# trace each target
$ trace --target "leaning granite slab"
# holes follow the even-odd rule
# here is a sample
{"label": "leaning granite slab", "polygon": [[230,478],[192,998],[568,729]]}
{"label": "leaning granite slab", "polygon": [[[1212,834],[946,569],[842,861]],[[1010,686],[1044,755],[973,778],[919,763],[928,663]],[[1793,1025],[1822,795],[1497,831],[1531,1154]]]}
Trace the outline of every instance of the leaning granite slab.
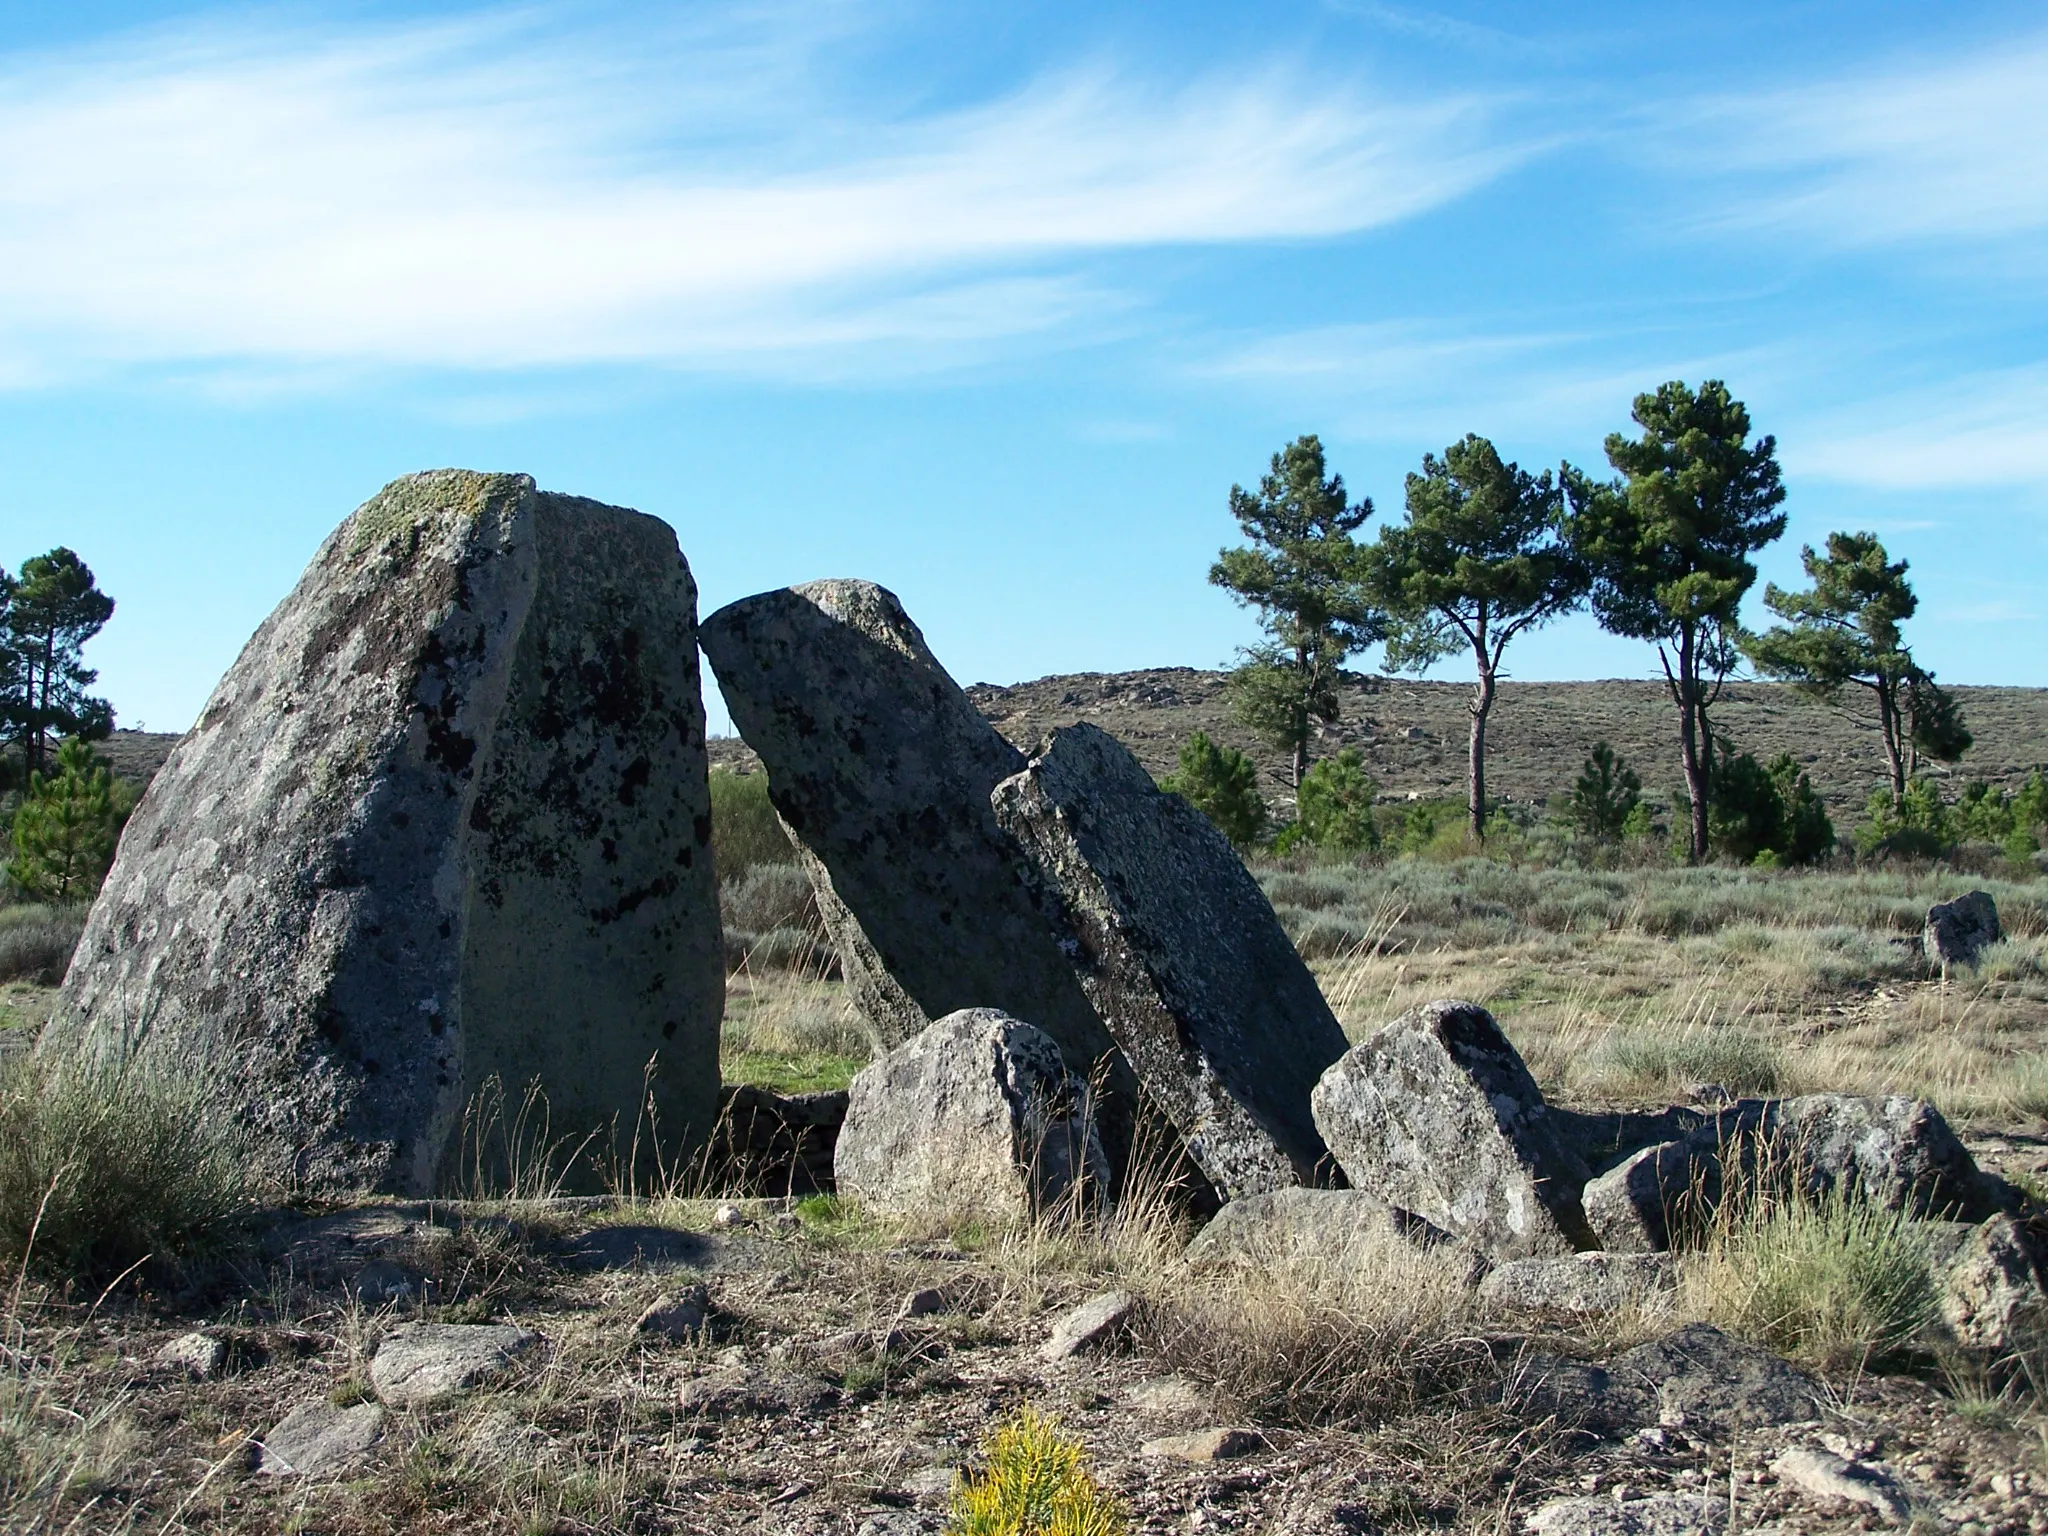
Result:
{"label": "leaning granite slab", "polygon": [[1946,972],[1951,964],[1975,965],[1984,949],[2002,938],[2002,929],[1994,898],[1978,889],[1929,909],[1924,924],[1922,942],[1926,959]]}
{"label": "leaning granite slab", "polygon": [[231,667],[138,806],[86,926],[41,1050],[143,1058],[205,1075],[248,1127],[265,1170],[300,1189],[434,1193],[466,1105],[488,1079],[545,1089],[553,1133],[575,1138],[640,1110],[647,1064],[664,1133],[701,1138],[715,1119],[723,975],[690,573],[667,525],[635,512],[538,490],[527,476],[446,470],[396,480],[342,523]]}
{"label": "leaning granite slab", "polygon": [[700,638],[741,735],[767,767],[770,800],[790,832],[840,954],[848,987],[880,1055],[915,1035],[931,1021],[964,1008],[999,1008],[1051,1035],[1078,1072],[1109,1068],[1120,1093],[1131,1087],[1127,1069],[1017,877],[1017,852],[996,823],[989,797],[997,783],[1024,768],[1024,756],[974,709],[892,593],[869,582],[831,579],[742,599],[705,618]]}
{"label": "leaning granite slab", "polygon": [[1447,999],[1416,1008],[1343,1056],[1325,1072],[1311,1095],[1315,1122],[1351,1184],[1468,1241],[1494,1259],[1563,1254],[1599,1246],[1580,1206],[1579,1192],[1589,1176],[1584,1163],[1558,1133],[1534,1079],[1486,1009]]}
{"label": "leaning granite slab", "polygon": [[1225,1199],[1331,1180],[1332,1169],[1308,1102],[1317,1078],[1346,1051],[1346,1040],[1324,997],[1244,863],[1208,819],[1179,796],[1160,791],[1137,759],[1105,731],[1086,723],[1057,729],[1025,769],[993,790],[995,818],[1024,851],[1036,904],[1051,919],[1088,999],[1136,1072],[1149,1100],[1170,1119],[1197,1165]]}
{"label": "leaning granite slab", "polygon": [[1938,1110],[1929,1102],[1904,1096],[1876,1098],[1823,1093],[1785,1100],[1746,1100],[1727,1107],[1679,1140],[1644,1149],[1585,1186],[1582,1205],[1604,1248],[1617,1251],[1651,1252],[1675,1246],[1710,1217],[1732,1183],[1760,1178],[1790,1182],[1812,1197],[1836,1191],[1921,1217],[1980,1222],[1996,1212],[2001,1199],[1996,1182],[1984,1176]]}
{"label": "leaning granite slab", "polygon": [[377,1402],[367,1402],[348,1407],[336,1406],[322,1397],[300,1403],[256,1443],[256,1470],[266,1476],[296,1476],[319,1480],[334,1477],[359,1462],[381,1436],[386,1412]]}
{"label": "leaning granite slab", "polygon": [[1049,1035],[994,1009],[967,1009],[946,1016],[863,1069],[854,1079],[833,1157],[838,1192],[873,1213],[934,1221],[1026,1219],[1070,1199],[1084,1204],[1108,1192],[1110,1169],[1094,1124],[1090,1085],[1069,1068]]}
{"label": "leaning granite slab", "polygon": [[1630,1350],[1602,1365],[1538,1355],[1526,1359],[1503,1396],[1509,1410],[1525,1418],[1554,1418],[1566,1427],[1607,1434],[1667,1424],[1718,1431],[1776,1425],[1815,1418],[1822,1400],[1818,1384],[1780,1356],[1730,1337],[1708,1324],[1695,1323]]}
{"label": "leaning granite slab", "polygon": [[431,1406],[465,1392],[503,1379],[515,1371],[518,1359],[540,1342],[538,1334],[512,1325],[410,1323],[395,1327],[382,1338],[370,1363],[371,1383],[386,1406],[403,1409]]}
{"label": "leaning granite slab", "polygon": [[1470,1248],[1423,1220],[1364,1191],[1293,1188],[1234,1199],[1213,1216],[1186,1248],[1183,1261],[1197,1268],[1291,1269],[1346,1272],[1371,1271],[1389,1250],[1452,1248],[1470,1253]]}

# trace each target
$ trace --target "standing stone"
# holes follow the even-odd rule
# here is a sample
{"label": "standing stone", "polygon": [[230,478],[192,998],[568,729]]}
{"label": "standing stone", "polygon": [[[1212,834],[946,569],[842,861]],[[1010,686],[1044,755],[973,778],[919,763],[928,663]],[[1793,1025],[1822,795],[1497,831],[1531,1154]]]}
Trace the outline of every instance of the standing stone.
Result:
{"label": "standing stone", "polygon": [[1987,893],[1980,890],[1970,892],[1949,902],[1935,905],[1927,913],[1923,934],[1923,945],[1927,960],[1939,966],[1944,975],[1952,964],[1974,965],[1983,949],[2001,938],[2002,930],[1994,899]]}
{"label": "standing stone", "polygon": [[1212,822],[1179,796],[1161,792],[1131,752],[1098,727],[1084,724],[1058,729],[1027,768],[994,788],[996,819],[1025,852],[1039,907],[1057,923],[1063,948],[1092,1003],[1155,1103],[1178,1130],[1191,1157],[1226,1200],[1330,1179],[1332,1170],[1308,1103],[1316,1080],[1347,1048],[1341,1028],[1256,882]]}
{"label": "standing stone", "polygon": [[1024,1220],[1072,1195],[1091,1200],[1107,1189],[1111,1172],[1094,1127],[1089,1084],[1068,1069],[1057,1046],[1043,1033],[994,1009],[971,1009],[949,1014],[856,1075],[834,1155],[837,1190],[871,1212],[936,1222],[978,1219],[1003,1223]]}
{"label": "standing stone", "polygon": [[943,1016],[965,1008],[997,1008],[1049,1034],[1077,1072],[1108,1071],[1114,1088],[1128,1092],[1130,1074],[1017,877],[1017,854],[995,821],[989,797],[997,782],[1024,768],[1024,757],[981,716],[936,659],[894,595],[869,582],[830,579],[743,599],[707,617],[700,638],[740,733],[768,769],[770,800],[790,831],[840,955],[847,983],[879,1052],[891,1050]]}
{"label": "standing stone", "polygon": [[1354,1049],[1326,1072],[1312,1096],[1316,1123],[1352,1185],[1470,1241],[1495,1259],[1553,1255],[1598,1247],[1578,1198],[1589,1172],[1551,1122],[1542,1094],[1521,1059],[1486,1010],[1469,1003],[1440,1000],[1415,1009]]}
{"label": "standing stone", "polygon": [[82,938],[42,1050],[148,1055],[208,1075],[248,1127],[267,1171],[305,1189],[433,1192],[442,1181],[466,1102],[494,1075],[514,1098],[536,1078],[547,1094],[551,1134],[576,1140],[617,1120],[630,1135],[643,1101],[643,1069],[659,1056],[652,1087],[662,1135],[699,1141],[715,1119],[723,976],[694,627],[695,586],[667,525],[632,511],[539,491],[527,476],[438,471],[397,480],[345,521],[245,648],[137,808]]}

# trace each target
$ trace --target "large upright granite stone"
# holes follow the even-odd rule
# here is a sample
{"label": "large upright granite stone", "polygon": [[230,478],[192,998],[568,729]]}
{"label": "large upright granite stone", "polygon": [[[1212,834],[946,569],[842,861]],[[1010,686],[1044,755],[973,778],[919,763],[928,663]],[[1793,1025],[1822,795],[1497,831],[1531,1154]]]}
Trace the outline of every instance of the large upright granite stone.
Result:
{"label": "large upright granite stone", "polygon": [[1542,1094],[1521,1059],[1486,1010],[1468,1002],[1438,1001],[1418,1007],[1348,1053],[1325,1073],[1311,1096],[1316,1123],[1353,1186],[1422,1217],[1500,1259],[1557,1255],[1598,1246],[1579,1201],[1589,1170],[1552,1122]]}
{"label": "large upright granite stone", "polygon": [[1025,852],[1039,907],[1055,922],[1075,973],[1153,1101],[1179,1131],[1192,1158],[1226,1200],[1330,1179],[1333,1171],[1308,1103],[1317,1079],[1347,1048],[1340,1026],[1256,882],[1212,822],[1179,796],[1161,792],[1127,749],[1098,727],[1082,724],[1055,730],[1043,752],[993,791],[996,819]]}
{"label": "large upright granite stone", "polygon": [[1923,946],[1928,962],[1938,966],[1945,976],[1951,964],[1975,965],[1984,949],[2002,938],[2002,927],[1993,897],[1978,889],[1928,910],[1923,931]]}
{"label": "large upright granite stone", "polygon": [[690,573],[666,524],[631,511],[538,491],[527,476],[438,471],[396,480],[344,522],[246,647],[138,806],[86,928],[41,1050],[144,1054],[210,1077],[248,1125],[268,1171],[308,1189],[432,1192],[441,1180],[466,1102],[494,1074],[514,1098],[537,1078],[548,1096],[551,1134],[577,1138],[618,1118],[631,1134],[650,1057],[662,1134],[700,1140],[715,1120],[723,976]]}
{"label": "large upright granite stone", "polygon": [[1131,1083],[1110,1039],[1016,876],[1017,856],[989,806],[994,785],[1024,767],[1024,757],[980,715],[934,657],[893,593],[863,580],[827,580],[745,598],[707,617],[700,638],[742,736],[766,764],[771,802],[790,830],[841,958],[848,986],[880,1053],[919,1033],[930,1022],[962,1008],[999,1008],[1052,1036],[1076,1071],[1106,1067],[1121,1089]]}

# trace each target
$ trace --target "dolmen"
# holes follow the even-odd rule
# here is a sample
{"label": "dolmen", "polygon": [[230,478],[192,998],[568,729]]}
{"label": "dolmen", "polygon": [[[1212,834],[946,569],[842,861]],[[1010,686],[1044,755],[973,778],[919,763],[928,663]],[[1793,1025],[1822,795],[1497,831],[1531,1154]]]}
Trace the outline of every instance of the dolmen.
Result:
{"label": "dolmen", "polygon": [[633,511],[539,490],[528,476],[443,470],[395,480],[333,531],[293,590],[250,640],[134,811],[39,1048],[201,1073],[246,1127],[266,1172],[303,1190],[432,1193],[448,1184],[466,1103],[493,1077],[514,1097],[536,1082],[546,1096],[552,1136],[576,1139],[649,1116],[671,1146],[701,1141],[715,1120],[724,980],[697,655],[694,581],[669,526]]}

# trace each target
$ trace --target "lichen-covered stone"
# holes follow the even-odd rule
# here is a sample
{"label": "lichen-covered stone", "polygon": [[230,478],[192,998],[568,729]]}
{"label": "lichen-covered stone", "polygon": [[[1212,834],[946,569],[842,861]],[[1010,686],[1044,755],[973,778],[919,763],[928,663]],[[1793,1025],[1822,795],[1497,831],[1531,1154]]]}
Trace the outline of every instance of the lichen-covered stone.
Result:
{"label": "lichen-covered stone", "polygon": [[1100,1197],[1109,1188],[1110,1170],[1094,1125],[1089,1084],[1068,1069],[1055,1043],[1036,1028],[993,1009],[968,1009],[944,1017],[862,1070],[854,1079],[834,1155],[837,1190],[870,1212],[922,1220],[1021,1221],[1070,1197],[1083,1202]]}
{"label": "lichen-covered stone", "polygon": [[967,1008],[998,1008],[1052,1036],[1077,1072],[1107,1071],[1120,1093],[1131,1083],[1111,1040],[1016,877],[1017,853],[995,822],[989,795],[998,782],[1024,767],[1024,757],[981,717],[933,655],[894,595],[868,581],[826,580],[742,599],[705,618],[701,639],[740,733],[767,767],[770,800],[790,831],[840,955],[848,987],[880,1052],[894,1048],[942,1016]]}
{"label": "lichen-covered stone", "polygon": [[652,1088],[665,1137],[701,1137],[714,1121],[723,981],[690,574],[667,525],[631,511],[538,491],[526,476],[437,471],[396,480],[331,534],[294,590],[253,636],[138,806],[81,941],[42,1050],[151,1055],[209,1077],[248,1126],[266,1170],[304,1189],[433,1192],[446,1168],[466,1102],[494,1075],[515,1095],[537,1078],[547,1094],[552,1134],[574,1138],[619,1120],[630,1135],[649,1058],[660,1057]]}
{"label": "lichen-covered stone", "polygon": [[1467,1240],[1495,1259],[1551,1255],[1598,1247],[1578,1198],[1589,1172],[1552,1123],[1543,1096],[1521,1059],[1486,1010],[1468,1002],[1440,1001],[1421,1005],[1346,1054],[1324,1074],[1311,1096],[1316,1124],[1351,1184]]}
{"label": "lichen-covered stone", "polygon": [[1160,791],[1130,752],[1098,727],[1084,724],[1058,729],[1027,768],[994,788],[996,819],[1025,852],[1039,906],[1053,922],[1089,1000],[1135,1070],[1149,1098],[1177,1128],[1190,1155],[1220,1194],[1231,1199],[1290,1186],[1328,1182],[1333,1172],[1308,1104],[1317,1079],[1346,1049],[1341,1028],[1255,880],[1212,823],[1180,797]]}
{"label": "lichen-covered stone", "polygon": [[405,1323],[392,1328],[381,1340],[370,1363],[370,1379],[381,1401],[393,1408],[429,1407],[470,1390],[502,1380],[513,1372],[517,1362],[540,1342],[539,1334],[508,1324]]}
{"label": "lichen-covered stone", "polygon": [[1205,1268],[1299,1269],[1309,1271],[1350,1272],[1371,1269],[1388,1248],[1443,1248],[1458,1242],[1420,1218],[1390,1206],[1378,1197],[1360,1190],[1292,1188],[1244,1197],[1226,1204],[1191,1241],[1183,1257],[1190,1266]]}
{"label": "lichen-covered stone", "polygon": [[2002,930],[1994,898],[1979,889],[1930,908],[1926,916],[1922,940],[1927,960],[1945,971],[1953,964],[1975,965],[1983,949],[2001,938]]}
{"label": "lichen-covered stone", "polygon": [[1942,1319],[1949,1336],[1962,1345],[1997,1357],[2035,1348],[2048,1338],[2048,1289],[2044,1289],[2034,1244],[2024,1226],[2003,1214],[1967,1230],[1951,1256],[1937,1269]]}
{"label": "lichen-covered stone", "polygon": [[1676,1289],[1676,1270],[1669,1254],[1582,1252],[1564,1256],[1513,1260],[1491,1269],[1480,1282],[1477,1294],[1481,1305],[1494,1311],[1573,1323],[1650,1302],[1658,1294]]}

